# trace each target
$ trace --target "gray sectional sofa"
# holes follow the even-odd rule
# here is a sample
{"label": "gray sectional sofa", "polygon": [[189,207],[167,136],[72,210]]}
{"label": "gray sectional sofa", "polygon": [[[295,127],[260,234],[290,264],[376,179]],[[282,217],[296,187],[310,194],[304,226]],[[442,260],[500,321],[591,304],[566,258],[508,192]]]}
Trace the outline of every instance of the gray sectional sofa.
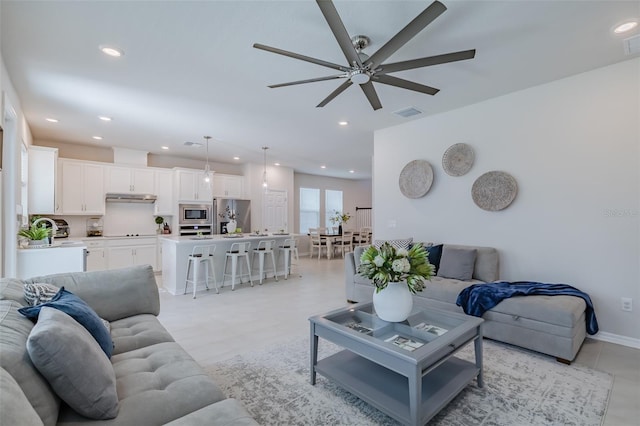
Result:
{"label": "gray sectional sofa", "polygon": [[[529,349],[556,357],[559,361],[568,363],[574,359],[586,336],[585,310],[586,306],[584,300],[578,297],[560,295],[554,296],[536,296],[515,297],[504,300],[483,315],[485,337]],[[499,277],[499,256],[496,248],[453,245],[444,244],[444,248],[475,249],[476,255],[472,278],[465,281],[437,276],[426,282],[426,288],[415,296],[428,306],[463,313],[462,308],[456,305],[457,297],[461,290],[475,283],[498,281]],[[371,301],[374,288],[370,280],[357,274],[361,254],[366,247],[356,247],[353,253],[348,253],[345,259],[345,287],[347,300],[353,302]]]}
{"label": "gray sectional sofa", "polygon": [[[150,265],[109,271],[60,274],[34,278],[24,281],[13,279],[0,279],[0,425],[69,425],[92,424],[117,425],[218,425],[241,426],[257,424],[237,400],[227,398],[205,371],[178,345],[157,319],[160,307],[158,289]],[[19,313],[18,309],[26,305],[23,295],[24,282],[49,283],[67,290],[84,300],[100,317],[109,321],[114,349],[110,361],[104,353],[99,353],[113,368],[117,393],[117,417],[106,420],[94,420],[80,415],[59,398],[47,379],[35,368],[27,348],[29,336],[35,328],[33,322]],[[95,371],[78,371],[79,375],[89,381],[97,380]],[[85,363],[80,360],[73,367],[81,370]],[[57,333],[55,326],[46,333]],[[94,352],[85,352],[84,356],[89,357]],[[46,312],[59,312],[50,307]]]}

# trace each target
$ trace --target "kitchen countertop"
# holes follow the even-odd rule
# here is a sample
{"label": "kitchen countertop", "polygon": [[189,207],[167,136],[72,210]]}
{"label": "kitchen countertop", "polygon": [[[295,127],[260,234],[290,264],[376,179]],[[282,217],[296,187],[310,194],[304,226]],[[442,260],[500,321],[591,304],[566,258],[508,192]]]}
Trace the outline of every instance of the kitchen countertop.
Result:
{"label": "kitchen countertop", "polygon": [[[64,238],[65,241],[82,242],[95,240],[96,241],[108,240],[119,239],[139,239],[144,238],[165,237],[169,237],[173,234],[148,234],[150,235],[128,236],[105,236],[83,237],[74,237]],[[55,240],[56,242],[59,240]],[[62,240],[62,238],[59,239]]]}
{"label": "kitchen countertop", "polygon": [[160,235],[160,239],[168,242],[172,242],[177,244],[199,242],[213,242],[218,241],[231,242],[235,242],[259,240],[271,238],[292,238],[296,236],[295,234],[266,234],[260,235],[247,233],[237,237],[229,237],[228,234],[220,234],[205,236],[199,238],[195,236]]}
{"label": "kitchen countertop", "polygon": [[18,248],[19,251],[33,251],[40,250],[38,251],[54,249],[75,248],[86,248],[86,245],[81,241],[69,240],[65,238],[66,241],[60,242],[58,240],[54,240],[54,244],[45,246],[35,247],[27,248],[29,247],[22,248]]}

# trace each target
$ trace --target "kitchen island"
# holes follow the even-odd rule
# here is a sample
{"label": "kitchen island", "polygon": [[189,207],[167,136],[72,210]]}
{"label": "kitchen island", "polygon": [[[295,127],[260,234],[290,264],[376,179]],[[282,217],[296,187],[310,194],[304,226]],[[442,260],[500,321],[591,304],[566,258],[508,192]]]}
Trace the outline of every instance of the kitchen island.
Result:
{"label": "kitchen island", "polygon": [[21,248],[17,250],[17,278],[24,279],[57,273],[72,272],[81,272],[86,270],[86,260],[87,246],[80,242],[70,241],[61,242],[55,241],[53,245],[33,248]]}
{"label": "kitchen island", "polygon": [[[226,251],[230,250],[232,244],[238,242],[251,242],[249,257],[252,262],[253,255],[252,250],[257,247],[259,242],[263,240],[276,240],[276,247],[286,240],[297,236],[293,234],[270,234],[266,235],[244,234],[240,236],[230,237],[226,234],[201,237],[187,236],[160,236],[159,239],[162,246],[162,277],[163,287],[171,294],[178,295],[184,292],[187,269],[187,260],[194,247],[200,245],[216,245],[214,260],[216,279],[221,288],[226,255]],[[278,256],[278,247],[273,250],[277,260],[276,267],[278,276],[284,276],[285,266],[284,256]],[[259,280],[259,268],[252,263],[252,278],[256,284]],[[224,285],[232,285],[229,277]],[[204,288],[204,284],[199,284],[198,291]],[[192,286],[187,291],[192,292]],[[240,282],[236,280],[236,285]],[[266,269],[270,269],[267,265]]]}

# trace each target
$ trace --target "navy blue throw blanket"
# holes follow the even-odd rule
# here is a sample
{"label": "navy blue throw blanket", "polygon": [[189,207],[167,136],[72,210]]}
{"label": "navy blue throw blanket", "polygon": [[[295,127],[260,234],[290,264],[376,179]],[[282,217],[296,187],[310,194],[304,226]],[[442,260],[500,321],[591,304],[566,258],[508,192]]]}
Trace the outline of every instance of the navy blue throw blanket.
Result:
{"label": "navy blue throw blanket", "polygon": [[571,286],[564,284],[550,284],[535,282],[506,282],[502,281],[492,283],[471,285],[460,292],[457,299],[456,304],[462,307],[466,314],[480,317],[488,310],[494,307],[504,299],[515,296],[538,295],[568,295],[583,298],[587,306],[585,312],[586,326],[587,332],[592,335],[597,333],[599,329],[592,302],[589,295]]}

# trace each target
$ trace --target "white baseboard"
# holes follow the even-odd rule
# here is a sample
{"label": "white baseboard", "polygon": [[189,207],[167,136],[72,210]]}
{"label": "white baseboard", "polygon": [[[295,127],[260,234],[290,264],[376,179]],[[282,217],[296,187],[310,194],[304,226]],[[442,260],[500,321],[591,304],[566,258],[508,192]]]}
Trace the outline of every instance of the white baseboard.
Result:
{"label": "white baseboard", "polygon": [[625,336],[618,335],[606,332],[598,332],[597,334],[589,337],[594,339],[617,344],[634,348],[640,349],[640,339],[637,339]]}

